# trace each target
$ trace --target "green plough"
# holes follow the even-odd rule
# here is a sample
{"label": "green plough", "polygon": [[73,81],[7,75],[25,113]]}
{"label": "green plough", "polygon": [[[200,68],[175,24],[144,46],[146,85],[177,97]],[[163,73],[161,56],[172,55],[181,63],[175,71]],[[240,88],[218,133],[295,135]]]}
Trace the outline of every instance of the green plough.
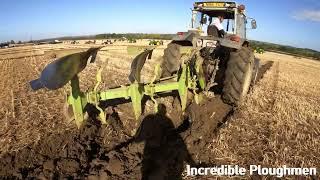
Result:
{"label": "green plough", "polygon": [[188,91],[193,91],[196,102],[200,101],[202,97],[198,94],[205,86],[205,81],[202,72],[202,61],[196,60],[196,58],[202,58],[197,54],[198,50],[191,48],[187,49],[184,54],[182,59],[184,62],[179,72],[174,76],[162,79],[160,78],[161,70],[160,64],[155,66],[155,75],[151,82],[147,83],[140,82],[140,73],[146,60],[151,58],[153,49],[146,49],[141,53],[135,57],[131,65],[131,71],[129,77],[131,84],[98,92],[98,88],[102,80],[101,75],[104,69],[99,69],[96,76],[96,85],[92,91],[82,92],[79,85],[78,73],[82,71],[87,64],[89,57],[92,57],[90,62],[94,62],[96,54],[100,48],[92,48],[85,52],[77,53],[58,59],[47,66],[42,72],[40,78],[30,82],[32,89],[35,90],[42,88],[54,90],[62,87],[71,81],[71,88],[70,93],[67,97],[68,106],[73,113],[72,117],[79,128],[84,121],[86,112],[85,113],[85,108],[87,104],[93,104],[99,111],[99,118],[102,123],[107,123],[105,111],[100,106],[100,102],[103,101],[123,98],[131,101],[134,113],[136,119],[138,119],[142,113],[142,100],[144,96],[149,97],[154,103],[155,112],[158,104],[155,98],[159,94],[166,92],[170,92],[177,91],[181,102],[181,107],[183,111],[185,110],[187,105]]}

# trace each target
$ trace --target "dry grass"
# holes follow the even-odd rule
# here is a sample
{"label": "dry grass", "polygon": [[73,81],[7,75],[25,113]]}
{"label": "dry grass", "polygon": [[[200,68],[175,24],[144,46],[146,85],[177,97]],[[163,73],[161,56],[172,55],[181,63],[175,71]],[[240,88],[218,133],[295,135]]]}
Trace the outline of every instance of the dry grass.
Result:
{"label": "dry grass", "polygon": [[7,152],[17,151],[31,144],[35,144],[39,141],[41,137],[49,133],[65,131],[68,128],[65,124],[62,114],[62,106],[64,101],[63,90],[47,92],[43,90],[32,92],[29,86],[29,81],[36,78],[44,65],[51,61],[42,56],[36,56],[38,57],[33,57],[14,59],[8,59],[0,62],[0,75],[1,79],[0,84],[1,98],[0,105],[0,156]]}
{"label": "dry grass", "polygon": [[304,59],[296,59],[290,56],[271,53],[266,53],[258,56],[265,62],[270,60],[275,61],[273,65],[263,78],[249,95],[247,101],[241,105],[229,122],[219,132],[218,137],[214,139],[211,145],[212,151],[215,157],[217,164],[235,164],[245,166],[252,164],[259,164],[265,167],[280,167],[285,164],[288,167],[315,167],[320,168],[320,100],[320,79],[319,75],[320,67],[320,62]]}

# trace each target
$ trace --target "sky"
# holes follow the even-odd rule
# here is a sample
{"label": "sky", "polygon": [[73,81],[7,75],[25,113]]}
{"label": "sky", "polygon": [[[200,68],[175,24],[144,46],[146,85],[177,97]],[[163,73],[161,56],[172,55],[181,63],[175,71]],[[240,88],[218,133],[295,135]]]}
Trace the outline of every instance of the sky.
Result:
{"label": "sky", "polygon": [[[66,36],[91,35],[102,33],[173,33],[185,31],[189,28],[191,20],[191,9],[195,0],[25,0],[1,0],[0,23],[0,42],[9,40],[22,41]],[[256,40],[313,49],[320,51],[320,0],[240,0],[236,1],[246,5],[246,11],[248,16],[256,19],[258,28],[254,30],[248,30],[247,37],[252,40]]]}

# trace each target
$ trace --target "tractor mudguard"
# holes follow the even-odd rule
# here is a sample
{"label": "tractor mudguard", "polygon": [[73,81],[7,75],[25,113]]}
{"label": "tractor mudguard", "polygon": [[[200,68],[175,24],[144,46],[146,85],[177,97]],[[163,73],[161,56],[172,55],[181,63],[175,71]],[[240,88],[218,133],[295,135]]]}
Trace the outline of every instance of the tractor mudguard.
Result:
{"label": "tractor mudguard", "polygon": [[220,45],[225,47],[237,49],[241,49],[243,41],[244,40],[240,40],[240,42],[235,42],[229,39],[225,38],[220,38],[219,41]]}
{"label": "tractor mudguard", "polygon": [[87,64],[87,62],[90,56],[92,56],[90,63],[94,62],[98,51],[101,47],[97,48],[91,48],[88,50],[84,52],[77,53],[66,56],[65,56],[54,61],[45,67],[45,68],[41,73],[40,78],[30,81],[31,88],[34,90],[37,90],[42,88],[46,88],[51,90],[55,90],[60,88],[67,84],[68,82],[85,68]]}
{"label": "tractor mudguard", "polygon": [[187,32],[183,32],[179,33],[173,37],[172,41],[177,42],[182,42],[180,43],[176,43],[184,46],[195,46],[197,37],[199,36],[199,31],[194,30],[190,30]]}

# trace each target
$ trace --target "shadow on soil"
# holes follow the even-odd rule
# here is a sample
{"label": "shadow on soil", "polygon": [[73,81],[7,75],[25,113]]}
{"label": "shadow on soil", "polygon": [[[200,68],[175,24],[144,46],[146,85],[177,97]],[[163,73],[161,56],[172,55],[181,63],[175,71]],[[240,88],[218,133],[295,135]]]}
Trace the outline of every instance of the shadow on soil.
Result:
{"label": "shadow on soil", "polygon": [[[184,162],[186,161],[188,164],[195,165],[195,163],[192,158],[188,151],[187,147],[179,133],[186,131],[188,127],[183,124],[177,128],[175,128],[171,119],[166,116],[166,107],[160,103],[158,113],[149,115],[145,117],[142,121],[140,126],[137,132],[135,141],[138,142],[144,141],[145,143],[143,152],[141,172],[143,180],[164,179],[181,179],[181,176],[184,169]],[[184,121],[188,122],[188,118]]]}

